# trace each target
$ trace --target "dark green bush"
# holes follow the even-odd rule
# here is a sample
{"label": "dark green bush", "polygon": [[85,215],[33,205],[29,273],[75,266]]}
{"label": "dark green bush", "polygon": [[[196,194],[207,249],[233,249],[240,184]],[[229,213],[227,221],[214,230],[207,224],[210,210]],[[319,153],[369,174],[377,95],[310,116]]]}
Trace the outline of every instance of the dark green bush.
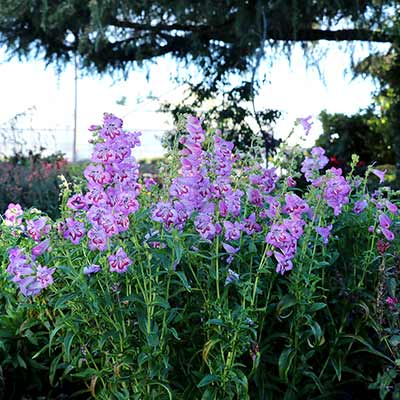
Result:
{"label": "dark green bush", "polygon": [[61,153],[59,153],[46,157],[36,154],[31,153],[27,156],[17,154],[0,161],[0,212],[4,213],[9,203],[19,204],[24,208],[28,208],[33,207],[41,210],[53,218],[59,217],[59,181],[58,176],[62,174],[69,176],[68,167],[68,162]]}

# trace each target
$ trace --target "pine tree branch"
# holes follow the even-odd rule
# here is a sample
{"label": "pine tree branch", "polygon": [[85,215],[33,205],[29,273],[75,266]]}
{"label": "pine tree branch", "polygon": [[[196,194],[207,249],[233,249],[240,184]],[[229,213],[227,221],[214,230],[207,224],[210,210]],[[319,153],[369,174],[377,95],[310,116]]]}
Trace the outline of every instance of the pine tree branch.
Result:
{"label": "pine tree branch", "polygon": [[[397,37],[383,32],[360,28],[360,29],[327,30],[319,29],[300,29],[296,31],[272,30],[267,30],[267,38],[271,40],[282,41],[317,41],[321,40],[336,41],[364,41],[388,43],[393,43]],[[166,24],[162,23],[153,25],[145,23],[122,21],[117,19],[113,19],[110,24],[117,27],[134,29],[135,31],[150,32],[169,32],[173,31],[185,33],[199,33],[210,39],[221,40],[228,43],[234,43],[238,38],[232,34],[233,29],[226,29],[228,25],[233,21],[227,21],[223,24],[214,26],[210,25],[192,24]]]}

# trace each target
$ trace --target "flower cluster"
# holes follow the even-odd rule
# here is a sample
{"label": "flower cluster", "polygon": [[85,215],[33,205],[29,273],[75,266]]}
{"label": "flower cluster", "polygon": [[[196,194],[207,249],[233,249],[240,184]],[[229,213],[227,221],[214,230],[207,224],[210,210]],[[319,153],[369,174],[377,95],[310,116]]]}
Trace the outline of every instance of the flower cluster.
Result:
{"label": "flower cluster", "polygon": [[281,274],[283,274],[293,268],[292,260],[296,254],[297,248],[297,241],[299,240],[303,233],[306,222],[302,218],[303,214],[308,213],[310,209],[306,201],[294,194],[287,194],[285,197],[285,203],[282,209],[283,213],[289,216],[280,223],[273,223],[266,237],[266,242],[274,247],[274,255],[277,261],[276,271]]}
{"label": "flower cluster", "polygon": [[[334,221],[321,216],[319,207],[328,212],[328,216],[338,216],[351,199],[351,180],[345,179],[340,168],[331,168],[321,175],[320,170],[326,167],[328,160],[323,149],[319,147],[313,148],[302,164],[301,170],[315,193],[315,205],[309,201],[313,197],[295,195],[296,180],[289,176],[281,185],[287,192],[281,193],[275,188],[280,185],[277,168],[264,168],[255,162],[251,167],[239,165],[239,156],[234,155],[234,144],[221,137],[221,132],[217,131],[212,140],[207,139],[201,120],[189,115],[186,125],[187,134],[181,138],[180,165],[178,176],[173,178],[169,187],[165,188],[166,198],[160,199],[151,209],[151,220],[162,224],[166,230],[176,229],[182,232],[189,222],[204,241],[209,242],[218,237],[225,252],[227,266],[231,266],[243,243],[244,237],[258,234],[265,239],[267,256],[274,256],[278,273],[283,274],[292,269],[299,242],[306,229],[319,235],[321,242],[326,246],[334,226]],[[68,212],[59,227],[59,234],[77,246],[86,235],[88,248],[93,251],[112,251],[112,238],[128,230],[130,224],[129,217],[139,209],[138,196],[142,186],[138,183],[139,167],[132,153],[132,149],[140,144],[138,132],[124,131],[122,120],[111,114],[104,114],[103,125],[90,127],[97,138],[90,165],[83,171],[87,182],[87,192],[73,194],[67,201]],[[36,259],[49,248],[49,239],[44,240],[51,228],[47,217],[42,216],[22,222],[23,211],[18,204],[10,204],[5,215],[5,225],[25,231],[27,236],[37,243],[31,250],[30,261],[18,248],[10,250],[10,264],[8,270],[24,294],[35,294],[52,282],[53,269],[34,264]],[[359,216],[371,204],[375,205],[377,221],[369,230],[380,233],[389,241],[393,241],[395,235],[390,214],[398,215],[398,207],[378,191],[372,195],[354,196],[353,212]],[[111,272],[125,273],[132,262],[122,247],[117,247],[116,253],[106,255]],[[162,248],[166,244],[159,242],[157,226],[152,225],[144,239],[151,248]],[[92,275],[101,269],[97,264],[90,264],[83,269],[84,275]],[[152,191],[152,186],[159,184],[152,177],[144,180],[147,190]],[[237,280],[233,270],[228,270],[227,284]],[[385,172],[371,170],[383,181]],[[360,185],[354,180],[353,185],[356,189]]]}
{"label": "flower cluster", "polygon": [[139,167],[131,152],[133,148],[140,144],[139,138],[140,132],[129,132],[122,129],[123,121],[111,114],[104,114],[103,126],[92,126],[90,130],[98,133],[99,139],[91,158],[92,162],[84,171],[84,175],[87,181],[88,191],[85,195],[81,193],[74,194],[67,203],[68,207],[75,212],[75,216],[67,218],[62,228],[64,237],[74,244],[78,244],[85,234],[86,230],[83,216],[85,216],[91,225],[87,233],[88,239],[88,245],[91,250],[105,251],[108,247],[110,238],[129,229],[129,215],[137,211],[139,207],[137,199],[141,187],[138,181]]}
{"label": "flower cluster", "polygon": [[20,248],[16,247],[9,250],[9,258],[10,262],[7,268],[7,272],[12,276],[12,281],[18,285],[21,292],[24,296],[32,296],[40,294],[41,291],[53,283],[53,274],[56,268],[49,268],[36,263],[36,258],[48,250],[50,242],[48,238],[31,250],[31,256],[29,260]]}
{"label": "flower cluster", "polygon": [[23,215],[23,211],[20,205],[16,204],[10,203],[7,208],[6,212],[5,213],[5,223],[7,226],[14,227],[19,226],[22,224],[22,220],[21,215]]}
{"label": "flower cluster", "polygon": [[298,122],[303,128],[306,136],[308,135],[314,123],[312,120],[311,122],[312,116],[310,115],[304,118],[298,118]]}
{"label": "flower cluster", "polygon": [[392,223],[392,221],[385,213],[381,213],[378,218],[381,231],[386,238],[387,240],[392,241],[394,238],[395,237],[393,232],[389,229]]}
{"label": "flower cluster", "polygon": [[397,305],[398,307],[399,300],[396,298],[389,296],[388,296],[385,301],[388,306],[390,311],[392,312],[396,311]]}
{"label": "flower cluster", "polygon": [[26,222],[27,226],[27,232],[30,237],[35,241],[39,241],[50,232],[51,228],[48,218],[43,216],[44,217],[40,217],[37,219],[29,220]]}
{"label": "flower cluster", "polygon": [[[245,193],[231,184],[235,161],[239,158],[233,154],[233,143],[223,139],[218,130],[213,139],[213,148],[209,151],[204,150],[205,133],[200,120],[189,115],[186,127],[189,134],[182,137],[180,141],[184,148],[181,152],[181,166],[180,175],[174,178],[170,187],[168,200],[158,202],[152,213],[152,219],[163,224],[164,228],[168,230],[173,227],[179,230],[183,229],[187,220],[194,214],[194,227],[203,240],[212,240],[218,235],[223,234],[226,241],[233,241],[238,240],[243,232],[248,235],[262,231],[261,225],[257,223],[257,215],[253,212],[245,218],[242,214],[242,200]],[[248,196],[251,203],[262,208],[268,194],[272,192],[278,179],[275,169],[264,169],[260,167],[257,174],[251,175]]]}
{"label": "flower cluster", "polygon": [[301,171],[305,177],[308,182],[314,182],[312,181],[318,177],[318,171],[325,167],[329,161],[325,154],[325,150],[320,147],[314,147],[311,151],[311,157],[306,157],[302,163]]}
{"label": "flower cluster", "polygon": [[342,175],[342,169],[331,168],[328,172],[331,177],[327,179],[325,188],[324,193],[324,197],[328,205],[333,208],[335,217],[341,213],[343,206],[349,203],[349,196],[351,189],[351,187],[344,177]]}
{"label": "flower cluster", "polygon": [[[199,120],[193,117],[189,117],[186,125],[189,135],[181,137],[180,143],[184,146],[181,152],[181,173],[179,177],[174,178],[169,189],[170,198],[166,201],[161,201],[157,204],[152,213],[152,220],[163,223],[164,227],[168,230],[172,227],[182,230],[189,217],[196,211],[202,210],[209,196],[209,183],[204,166],[205,162],[205,153],[202,148],[202,144],[205,139],[205,133]],[[205,222],[203,237],[213,236],[213,230]]]}

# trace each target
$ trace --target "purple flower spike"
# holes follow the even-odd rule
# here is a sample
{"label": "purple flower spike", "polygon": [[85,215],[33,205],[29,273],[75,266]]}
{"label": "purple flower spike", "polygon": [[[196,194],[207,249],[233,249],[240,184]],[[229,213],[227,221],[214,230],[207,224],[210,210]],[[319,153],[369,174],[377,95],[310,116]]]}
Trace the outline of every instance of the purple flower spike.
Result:
{"label": "purple flower spike", "polygon": [[157,181],[154,178],[150,177],[148,179],[147,177],[144,181],[145,186],[148,191],[150,191],[153,186],[157,185]]}
{"label": "purple flower spike", "polygon": [[16,247],[9,250],[9,258],[10,262],[6,270],[10,275],[14,276],[19,273],[20,269],[20,268],[24,267],[27,263],[27,259],[20,248]]}
{"label": "purple flower spike", "polygon": [[103,138],[107,140],[113,140],[121,135],[121,130],[123,123],[121,119],[116,117],[112,114],[104,113],[103,122],[104,122],[103,127],[100,132],[100,136]]}
{"label": "purple flower spike", "polygon": [[314,147],[311,151],[311,157],[306,159],[302,162],[302,166],[301,171],[305,177],[308,182],[313,182],[317,175],[317,171],[323,168],[328,164],[329,160],[325,155],[325,150],[320,147]]}
{"label": "purple flower spike", "polygon": [[300,218],[302,214],[308,212],[309,208],[307,202],[295,194],[287,194],[285,195],[285,199],[286,203],[282,211],[290,215],[295,218]]}
{"label": "purple flower spike", "polygon": [[[41,288],[40,290],[40,285],[36,280],[34,276],[27,273],[23,278],[16,280],[14,277],[13,281],[17,283],[22,294],[26,297],[30,296],[34,296],[40,294]],[[33,273],[33,270],[31,270],[31,273]]]}
{"label": "purple flower spike", "polygon": [[66,206],[75,211],[87,209],[87,205],[85,199],[82,195],[83,194],[74,194],[68,201]]}
{"label": "purple flower spike", "polygon": [[341,169],[332,168],[328,171],[331,172],[332,176],[327,182],[327,185],[324,191],[324,197],[328,205],[333,208],[335,216],[338,216],[341,212],[344,205],[349,203],[349,199],[348,196],[351,190],[350,186],[343,176],[341,176]]}
{"label": "purple flower spike", "polygon": [[216,233],[216,228],[212,221],[212,217],[211,216],[207,214],[201,213],[196,218],[194,222],[197,231],[203,239],[207,240],[211,240],[215,237]]}
{"label": "purple flower spike", "polygon": [[229,241],[231,240],[235,240],[239,239],[241,234],[241,230],[243,229],[243,225],[241,223],[237,222],[231,223],[233,222],[228,221],[224,221],[223,226],[224,224],[225,232],[225,239]]}
{"label": "purple flower spike", "polygon": [[245,232],[249,235],[251,235],[255,233],[263,231],[261,225],[256,222],[256,217],[255,213],[252,213],[249,217],[244,219],[243,222],[243,227]]}
{"label": "purple flower spike", "polygon": [[107,237],[105,231],[100,227],[98,227],[94,226],[93,228],[88,231],[89,245],[89,249],[92,250],[96,250],[104,251],[106,250],[108,246],[107,241]]}

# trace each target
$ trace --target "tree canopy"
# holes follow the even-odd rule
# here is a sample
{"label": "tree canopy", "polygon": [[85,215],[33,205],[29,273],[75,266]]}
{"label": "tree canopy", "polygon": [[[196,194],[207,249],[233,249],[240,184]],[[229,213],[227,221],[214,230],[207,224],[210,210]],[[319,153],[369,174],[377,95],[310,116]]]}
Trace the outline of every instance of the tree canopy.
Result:
{"label": "tree canopy", "polygon": [[190,0],[89,0],[0,0],[0,45],[6,46],[10,55],[20,55],[40,54],[48,62],[67,62],[75,54],[79,54],[82,67],[101,72],[117,70],[126,70],[158,56],[169,54],[178,59],[194,62],[214,81],[221,79],[227,71],[246,71],[253,66],[253,59],[265,44],[275,46],[280,43],[290,44],[296,42],[308,43],[322,40],[341,41],[395,42],[398,38],[399,1],[393,0]]}
{"label": "tree canopy", "polygon": [[[202,101],[212,98],[218,92],[225,96],[224,110],[215,106],[213,112],[219,112],[221,120],[226,121],[232,137],[237,136],[239,143],[245,144],[248,137],[243,139],[243,132],[252,131],[243,121],[251,114],[259,126],[259,136],[263,137],[267,152],[267,143],[275,143],[269,132],[268,126],[279,113],[273,110],[254,110],[254,96],[257,86],[255,74],[267,46],[286,51],[290,55],[293,44],[300,43],[306,49],[313,49],[318,41],[388,43],[396,50],[400,43],[400,1],[394,0],[170,0],[0,0],[0,45],[6,48],[8,56],[29,57],[40,57],[48,63],[56,63],[61,66],[67,63],[76,55],[81,69],[91,72],[127,72],[168,54],[177,60],[196,65],[203,75],[201,82],[190,82],[190,87],[196,95],[191,104],[168,109],[176,113],[191,106],[198,108]],[[392,122],[392,131],[398,128],[400,109],[400,97],[397,89],[387,116]],[[393,76],[398,77],[398,69],[391,68],[388,75],[380,72],[378,79],[381,86],[388,94],[393,86]],[[238,87],[223,89],[225,84],[230,82],[230,73],[239,73],[243,78]],[[394,145],[399,172],[400,168],[400,142]],[[373,60],[380,58],[371,56],[362,66],[369,65],[368,74],[373,70]],[[253,107],[243,107],[239,104],[244,101],[253,102]],[[360,126],[361,120],[347,121]]]}
{"label": "tree canopy", "polygon": [[325,147],[330,155],[334,155],[340,161],[348,160],[352,152],[360,155],[362,161],[367,164],[374,162],[381,164],[391,164],[395,166],[397,173],[397,181],[392,185],[400,187],[400,64],[400,44],[394,43],[386,53],[372,53],[354,66],[355,73],[364,77],[370,76],[377,81],[378,85],[377,89],[373,96],[373,103],[365,110],[361,110],[356,114],[349,116],[341,114],[330,114],[323,112],[319,115],[323,125],[323,135],[318,139],[317,144]]}

